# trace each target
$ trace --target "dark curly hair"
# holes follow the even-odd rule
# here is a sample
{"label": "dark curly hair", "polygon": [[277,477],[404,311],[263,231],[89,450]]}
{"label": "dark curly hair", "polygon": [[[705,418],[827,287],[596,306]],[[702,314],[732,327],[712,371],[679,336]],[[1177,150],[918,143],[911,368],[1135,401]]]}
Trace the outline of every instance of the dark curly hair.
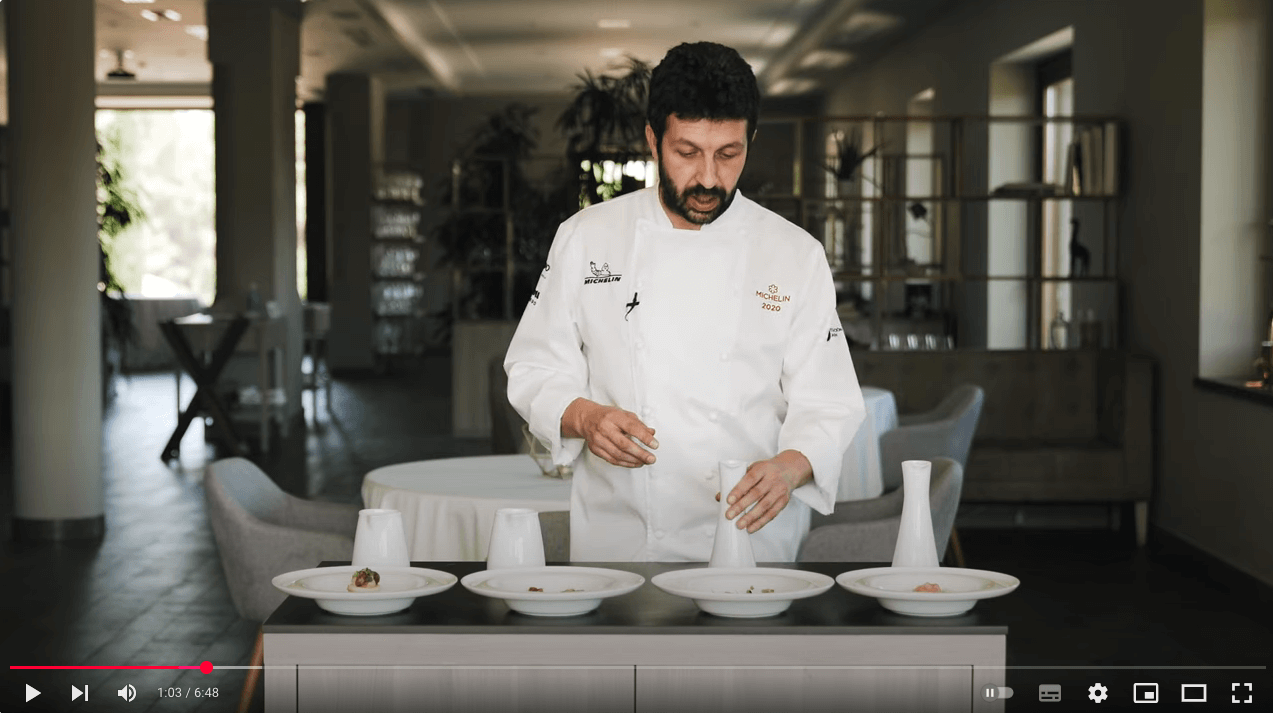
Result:
{"label": "dark curly hair", "polygon": [[671,49],[651,74],[647,110],[647,120],[655,135],[656,145],[660,145],[670,114],[685,120],[710,119],[746,119],[748,141],[754,134],[758,118],[760,94],[753,70],[734,49],[717,43],[698,42],[681,44]]}

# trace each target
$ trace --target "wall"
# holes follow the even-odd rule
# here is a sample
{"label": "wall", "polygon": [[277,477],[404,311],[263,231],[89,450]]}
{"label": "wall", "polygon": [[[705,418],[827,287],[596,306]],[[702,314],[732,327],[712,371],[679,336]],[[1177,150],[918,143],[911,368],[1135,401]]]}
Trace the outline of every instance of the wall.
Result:
{"label": "wall", "polygon": [[[1150,516],[1154,524],[1273,584],[1273,520],[1266,516],[1273,507],[1273,409],[1200,391],[1192,383],[1199,370],[1203,170],[1204,0],[1055,0],[1041,4],[1004,0],[977,0],[955,7],[878,60],[845,74],[827,101],[831,113],[901,112],[912,95],[929,86],[936,89],[936,114],[983,114],[988,103],[989,63],[1014,49],[1066,26],[1074,26],[1074,65],[1076,114],[1114,114],[1126,119],[1124,192],[1117,271],[1125,286],[1121,318],[1125,343],[1156,358],[1158,368],[1155,434],[1157,489]],[[973,163],[968,168],[972,185],[984,185],[984,170]],[[974,135],[967,144],[972,156],[984,155],[985,147]],[[986,259],[973,245],[965,253],[972,260]],[[1247,297],[1257,305],[1267,297],[1267,292]]]}
{"label": "wall", "polygon": [[1200,260],[1201,281],[1199,372],[1205,375],[1225,375],[1245,372],[1251,361],[1251,335],[1258,334],[1260,321],[1268,315],[1262,304],[1249,297],[1262,291],[1263,278],[1260,254],[1266,249],[1268,190],[1265,173],[1270,122],[1266,107],[1268,33],[1265,26],[1269,9],[1267,0],[1207,0],[1203,56],[1202,173],[1202,237]]}

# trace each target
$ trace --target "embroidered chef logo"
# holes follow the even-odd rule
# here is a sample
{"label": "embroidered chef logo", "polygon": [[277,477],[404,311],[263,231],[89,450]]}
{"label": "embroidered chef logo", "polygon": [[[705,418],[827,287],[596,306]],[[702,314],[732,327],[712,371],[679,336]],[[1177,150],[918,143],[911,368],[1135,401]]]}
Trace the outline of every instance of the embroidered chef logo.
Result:
{"label": "embroidered chef logo", "polygon": [[590,270],[591,274],[585,277],[584,284],[598,284],[602,283],[615,282],[621,280],[621,274],[612,273],[607,263],[603,263],[600,267],[594,262],[590,262]]}
{"label": "embroidered chef logo", "polygon": [[825,341],[830,341],[833,337],[838,336],[843,332],[843,329],[839,327],[833,327],[828,330],[827,340]]}
{"label": "embroidered chef logo", "polygon": [[764,310],[777,312],[781,310],[781,305],[791,300],[790,295],[779,294],[779,287],[775,284],[770,284],[766,291],[756,290],[756,296],[762,299],[761,306]]}
{"label": "embroidered chef logo", "polygon": [[534,290],[531,295],[529,301],[531,305],[536,305],[540,296],[539,290]]}

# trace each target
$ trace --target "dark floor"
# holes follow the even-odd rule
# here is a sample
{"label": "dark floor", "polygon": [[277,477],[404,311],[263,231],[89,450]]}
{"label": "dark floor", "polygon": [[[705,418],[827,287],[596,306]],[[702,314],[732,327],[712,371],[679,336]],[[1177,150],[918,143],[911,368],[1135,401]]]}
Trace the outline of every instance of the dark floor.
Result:
{"label": "dark floor", "polygon": [[[10,665],[196,665],[206,659],[219,666],[247,664],[257,625],[239,620],[231,604],[204,511],[201,483],[204,466],[217,456],[197,423],[184,438],[180,462],[164,465],[158,456],[176,422],[174,384],[170,373],[120,379],[103,425],[107,533],[102,543],[50,545],[15,544],[9,536],[12,512],[12,467],[9,444],[0,445],[0,566],[10,585],[0,589],[0,647],[7,665],[0,691],[0,710],[233,711],[245,672],[222,668],[209,675],[188,671],[10,672]],[[1010,573],[1022,579],[1022,588],[997,603],[1010,619],[1008,658],[1008,682],[1020,691],[1008,708],[1021,711],[1038,706],[1035,683],[1064,682],[1069,700],[1089,705],[1080,682],[1136,680],[1186,681],[1181,677],[1268,681],[1267,672],[1192,669],[1199,666],[1267,665],[1273,661],[1273,620],[1270,590],[1170,536],[1156,530],[1150,547],[1138,549],[1127,531],[960,528],[968,566]],[[308,429],[299,429],[262,465],[289,492],[318,499],[359,503],[360,478],[371,469],[394,462],[490,452],[488,440],[450,437],[450,364],[445,357],[388,375],[336,381],[330,415],[321,411],[315,425],[310,393],[305,395]],[[217,698],[157,698],[160,687],[180,690],[216,688]],[[70,686],[89,687],[91,708],[70,701]],[[115,693],[132,683],[138,698],[129,704]],[[41,697],[24,705],[25,684],[41,689]],[[1137,671],[1147,666],[1188,668]]]}

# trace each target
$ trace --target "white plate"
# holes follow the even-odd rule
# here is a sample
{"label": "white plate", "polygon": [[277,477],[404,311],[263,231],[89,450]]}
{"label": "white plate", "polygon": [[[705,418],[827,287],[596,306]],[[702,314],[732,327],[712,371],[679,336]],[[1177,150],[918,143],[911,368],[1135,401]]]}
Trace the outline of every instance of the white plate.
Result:
{"label": "white plate", "polygon": [[[876,598],[885,608],[901,614],[930,617],[951,616],[962,614],[972,609],[977,600],[1002,596],[1016,589],[1020,583],[1016,577],[991,571],[948,567],[924,568],[904,568],[884,567],[856,570],[842,573],[835,579],[839,585],[851,592]],[[934,593],[913,591],[915,587],[927,583],[941,585],[942,591]]]}
{"label": "white plate", "polygon": [[[467,575],[460,581],[462,585],[476,594],[505,600],[510,608],[520,613],[539,616],[571,616],[585,614],[597,608],[603,599],[628,593],[640,587],[645,581],[644,577],[634,573],[612,569],[568,566],[546,566],[530,568],[485,570]],[[531,591],[531,587],[540,588],[542,592]]]}
{"label": "white plate", "polygon": [[362,568],[351,566],[338,566],[300,570],[276,576],[272,581],[273,586],[288,595],[314,599],[323,610],[338,614],[361,616],[388,614],[408,608],[417,597],[439,593],[453,586],[458,581],[454,575],[433,569],[406,567],[381,567],[373,568],[381,577],[379,590],[372,592],[349,592],[347,588],[354,574]]}
{"label": "white plate", "polygon": [[708,567],[665,572],[654,576],[650,582],[668,593],[692,599],[702,611],[720,616],[739,618],[757,618],[782,614],[795,599],[810,597],[826,592],[834,583],[831,577],[819,573],[779,568],[714,568]]}

